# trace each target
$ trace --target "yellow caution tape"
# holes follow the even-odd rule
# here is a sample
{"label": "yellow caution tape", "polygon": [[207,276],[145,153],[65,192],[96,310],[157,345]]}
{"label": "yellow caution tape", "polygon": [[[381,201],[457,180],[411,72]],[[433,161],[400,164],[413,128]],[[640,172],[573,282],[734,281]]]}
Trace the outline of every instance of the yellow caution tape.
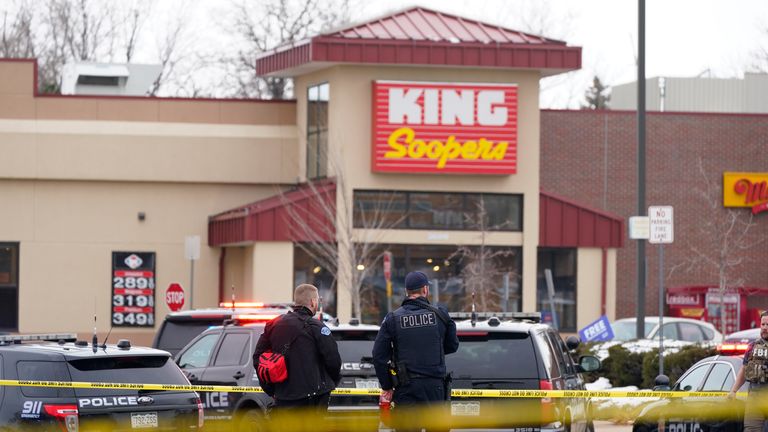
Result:
{"label": "yellow caution tape", "polygon": [[[676,398],[699,397],[726,397],[727,392],[655,391],[647,390],[634,391],[588,390],[516,390],[494,389],[453,389],[451,395],[458,398]],[[147,384],[139,383],[112,383],[61,381],[0,380],[0,386],[50,387],[59,388],[106,389],[118,389],[172,391],[232,392],[242,393],[251,392],[264,392],[259,386],[192,385]],[[376,388],[363,389],[351,388],[337,388],[331,394],[345,396],[378,396],[382,390]],[[746,393],[740,393],[739,396],[746,396]]]}

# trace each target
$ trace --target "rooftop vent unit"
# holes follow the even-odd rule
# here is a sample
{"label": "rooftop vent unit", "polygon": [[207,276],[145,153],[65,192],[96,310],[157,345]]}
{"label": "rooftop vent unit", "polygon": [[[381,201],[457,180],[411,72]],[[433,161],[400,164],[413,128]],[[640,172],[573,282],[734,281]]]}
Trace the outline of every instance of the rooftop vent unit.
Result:
{"label": "rooftop vent unit", "polygon": [[65,95],[111,95],[134,96],[145,96],[162,71],[162,66],[158,65],[132,64],[111,64],[82,62],[65,64],[62,73],[61,93]]}

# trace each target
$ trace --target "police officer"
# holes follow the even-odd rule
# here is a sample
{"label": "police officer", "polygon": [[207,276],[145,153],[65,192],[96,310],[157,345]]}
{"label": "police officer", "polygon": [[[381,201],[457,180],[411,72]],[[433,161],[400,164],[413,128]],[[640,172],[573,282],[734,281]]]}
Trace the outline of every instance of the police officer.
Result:
{"label": "police officer", "polygon": [[[410,272],[405,279],[406,297],[400,308],[386,315],[382,323],[373,348],[373,361],[382,392],[382,400],[391,400],[398,406],[439,402],[447,400],[445,379],[446,375],[445,355],[456,352],[459,346],[455,322],[449,318],[446,308],[432,306],[428,300],[429,290],[429,280],[423,272]],[[393,381],[388,364],[391,360],[397,366],[399,383],[393,388]],[[403,383],[405,377],[409,382]]]}
{"label": "police officer", "polygon": [[328,327],[314,317],[318,309],[320,300],[317,288],[309,284],[301,284],[294,290],[294,301],[295,305],[293,310],[267,323],[265,329],[258,342],[253,356],[254,364],[258,364],[259,358],[265,351],[281,352],[287,346],[286,358],[288,377],[286,381],[270,385],[263,385],[266,392],[274,397],[277,408],[305,407],[316,408],[320,414],[327,409],[331,391],[337,386],[341,378],[341,360],[337,345]]}
{"label": "police officer", "polygon": [[760,338],[750,343],[749,347],[743,358],[743,364],[738,373],[732,388],[729,394],[729,398],[733,398],[738,390],[746,381],[750,382],[748,397],[745,407],[744,418],[744,432],[762,432],[766,418],[765,411],[760,407],[768,402],[768,369],[768,311],[761,313],[760,324]]}

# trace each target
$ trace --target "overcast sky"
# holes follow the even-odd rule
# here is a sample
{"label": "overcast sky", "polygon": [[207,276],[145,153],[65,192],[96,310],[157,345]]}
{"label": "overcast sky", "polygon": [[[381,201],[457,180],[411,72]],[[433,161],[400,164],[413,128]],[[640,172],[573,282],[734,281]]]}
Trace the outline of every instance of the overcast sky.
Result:
{"label": "overcast sky", "polygon": [[[356,20],[380,15],[392,10],[418,5],[454,13],[520,30],[541,30],[545,36],[553,37],[583,48],[583,71],[545,81],[543,85],[542,106],[555,108],[576,107],[583,98],[583,91],[596,73],[608,84],[627,83],[636,80],[637,26],[638,2],[633,0],[389,0],[368,2],[353,16]],[[768,46],[768,0],[646,0],[646,76],[685,77],[697,76],[730,77],[741,76],[755,62],[751,53]]]}

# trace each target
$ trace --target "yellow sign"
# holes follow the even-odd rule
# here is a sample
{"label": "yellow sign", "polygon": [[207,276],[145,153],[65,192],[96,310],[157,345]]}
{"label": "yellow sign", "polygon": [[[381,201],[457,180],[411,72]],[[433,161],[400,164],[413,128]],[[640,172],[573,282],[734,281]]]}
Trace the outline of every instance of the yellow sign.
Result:
{"label": "yellow sign", "polygon": [[723,177],[723,203],[725,207],[748,207],[752,208],[752,213],[756,214],[764,211],[768,211],[768,173],[740,173],[724,172]]}

